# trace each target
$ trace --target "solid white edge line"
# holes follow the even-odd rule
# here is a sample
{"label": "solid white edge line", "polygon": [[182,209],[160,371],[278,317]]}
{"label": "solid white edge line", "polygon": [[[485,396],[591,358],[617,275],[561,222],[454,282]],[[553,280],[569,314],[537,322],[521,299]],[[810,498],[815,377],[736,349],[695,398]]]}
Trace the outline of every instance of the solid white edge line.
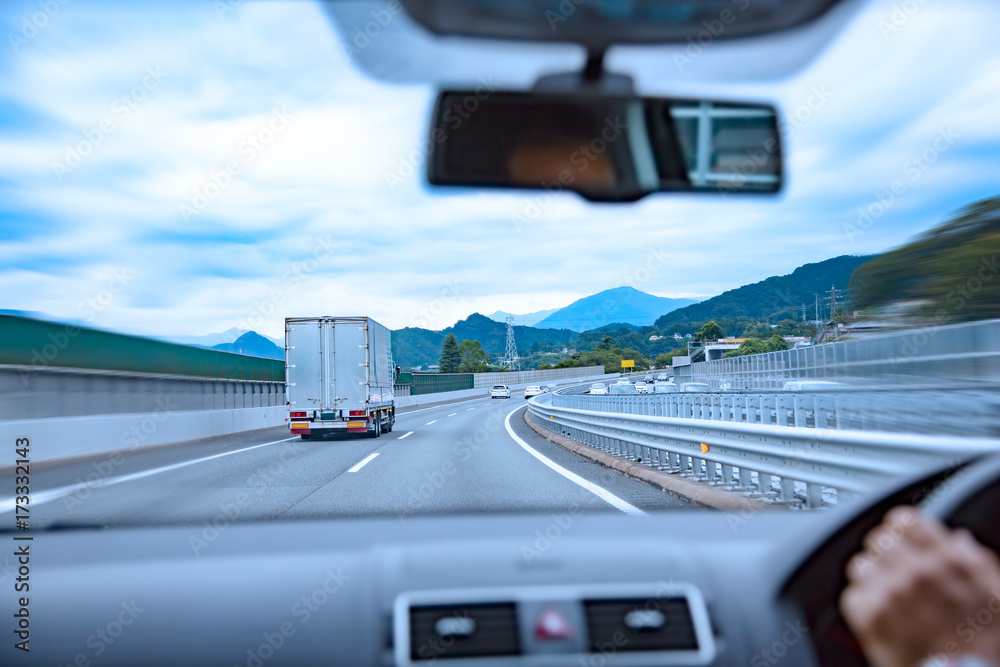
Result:
{"label": "solid white edge line", "polygon": [[528,406],[521,406],[511,411],[506,417],[505,422],[506,429],[511,438],[525,450],[548,467],[559,474],[599,497],[624,513],[632,515],[645,515],[644,511],[634,506],[601,487],[564,468],[531,447],[513,431],[510,422],[511,416],[516,412]]}
{"label": "solid white edge line", "polygon": [[[200,463],[206,461],[300,438],[297,436],[288,438],[238,449],[209,456],[151,469],[117,477],[111,477],[91,483],[82,483],[30,494],[30,505],[39,505],[64,497],[84,488],[101,488],[139,479]],[[14,511],[16,498],[0,500],[0,513],[10,512]]]}
{"label": "solid white edge line", "polygon": [[346,472],[350,473],[354,473],[358,471],[368,463],[378,456],[381,453],[377,452],[373,452],[367,456],[363,459],[357,463]]}
{"label": "solid white edge line", "polygon": [[414,432],[415,431],[411,431],[397,438],[398,439],[403,439],[413,434]]}

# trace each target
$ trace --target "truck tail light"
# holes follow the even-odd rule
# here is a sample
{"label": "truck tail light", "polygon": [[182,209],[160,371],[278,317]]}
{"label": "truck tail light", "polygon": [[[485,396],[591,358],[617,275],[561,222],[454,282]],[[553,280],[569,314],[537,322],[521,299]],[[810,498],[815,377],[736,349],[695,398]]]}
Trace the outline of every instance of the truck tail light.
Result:
{"label": "truck tail light", "polygon": [[349,416],[353,417],[358,416],[367,416],[367,413],[364,411],[357,411],[351,410],[353,411],[349,411]]}
{"label": "truck tail light", "polygon": [[290,417],[294,419],[299,418],[305,418],[309,415],[308,414],[307,412],[290,412]]}

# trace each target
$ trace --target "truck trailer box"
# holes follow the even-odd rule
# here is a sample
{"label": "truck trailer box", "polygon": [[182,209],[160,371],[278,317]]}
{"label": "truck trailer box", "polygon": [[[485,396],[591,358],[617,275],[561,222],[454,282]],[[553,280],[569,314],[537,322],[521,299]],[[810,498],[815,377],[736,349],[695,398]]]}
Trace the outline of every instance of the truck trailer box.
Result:
{"label": "truck trailer box", "polygon": [[324,317],[285,318],[286,389],[288,404],[290,431],[307,439],[318,439],[325,435],[340,433],[360,433],[375,437],[392,430],[394,420],[393,382],[394,378],[391,354],[391,331],[368,317]]}

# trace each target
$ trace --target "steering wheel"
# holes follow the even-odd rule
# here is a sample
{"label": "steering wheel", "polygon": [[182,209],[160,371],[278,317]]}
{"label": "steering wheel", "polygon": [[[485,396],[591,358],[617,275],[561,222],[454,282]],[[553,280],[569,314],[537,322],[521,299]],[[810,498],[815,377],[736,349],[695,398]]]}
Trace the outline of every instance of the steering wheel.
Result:
{"label": "steering wheel", "polygon": [[805,621],[808,628],[811,647],[802,646],[794,664],[818,664],[824,667],[860,667],[868,664],[859,644],[839,612],[839,597],[848,584],[844,570],[850,558],[861,550],[864,535],[879,524],[890,509],[899,505],[918,505],[926,513],[954,528],[966,528],[984,545],[1000,554],[1000,454],[993,454],[957,466],[945,467],[897,483],[881,494],[832,510],[834,518],[813,540],[805,540],[789,549],[777,570],[778,576],[775,589],[782,612],[781,622]]}

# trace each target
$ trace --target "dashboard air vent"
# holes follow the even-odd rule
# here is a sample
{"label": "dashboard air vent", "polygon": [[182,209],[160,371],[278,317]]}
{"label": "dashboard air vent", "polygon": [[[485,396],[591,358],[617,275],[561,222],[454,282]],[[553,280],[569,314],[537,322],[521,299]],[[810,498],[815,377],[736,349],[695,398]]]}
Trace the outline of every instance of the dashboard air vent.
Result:
{"label": "dashboard air vent", "polygon": [[675,651],[686,650],[697,651],[699,647],[687,599],[680,597],[665,599],[646,598],[624,599],[593,599],[584,601],[584,606],[591,652],[607,651],[610,646],[620,652],[643,651]]}
{"label": "dashboard air vent", "polygon": [[457,658],[508,656],[521,655],[521,649],[515,603],[505,603],[436,605],[430,606],[410,606],[409,611],[410,641],[410,659],[415,662]]}

